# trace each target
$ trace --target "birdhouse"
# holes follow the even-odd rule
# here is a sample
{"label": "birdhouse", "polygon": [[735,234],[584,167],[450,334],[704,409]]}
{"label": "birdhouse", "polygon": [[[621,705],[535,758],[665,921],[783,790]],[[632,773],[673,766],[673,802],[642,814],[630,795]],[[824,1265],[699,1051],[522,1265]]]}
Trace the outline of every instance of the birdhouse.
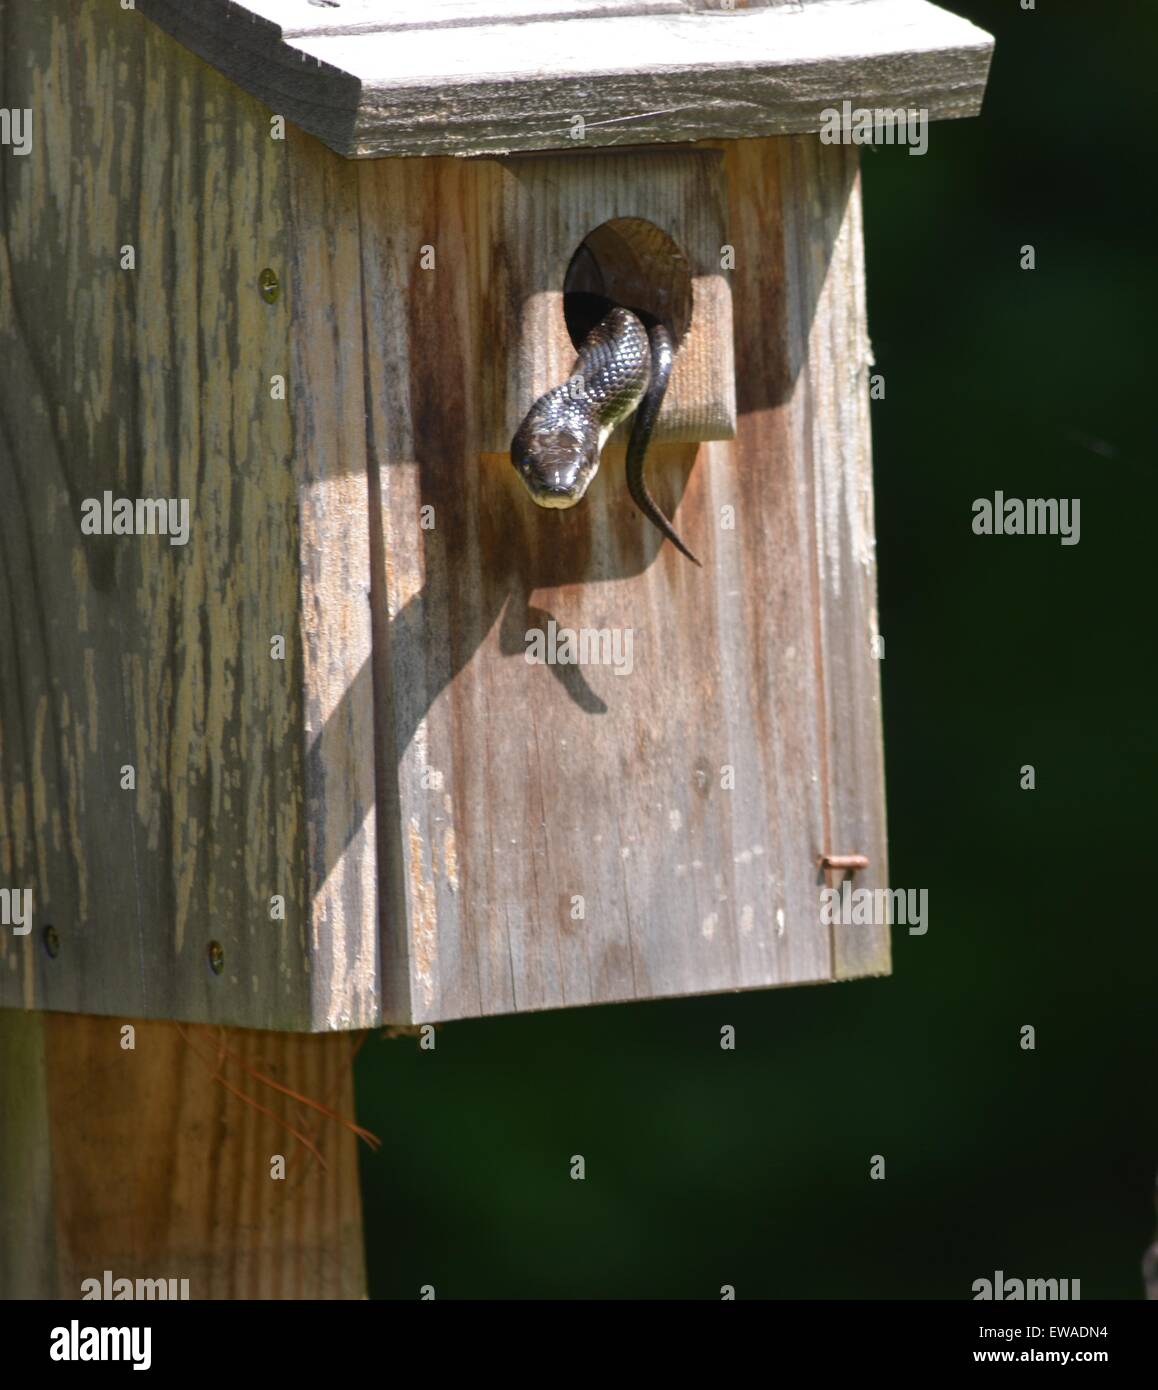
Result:
{"label": "birdhouse", "polygon": [[[843,979],[889,971],[888,925],[825,918],[825,890],[887,887],[866,322],[858,145],[928,140],[926,123],[979,110],[992,43],[979,29],[921,0],[729,5],[708,0],[145,0],[48,1],[2,9],[6,50],[2,174],[0,513],[7,620],[0,702],[0,1005],[314,1033]],[[630,419],[609,429],[598,472],[577,506],[536,507],[510,460],[511,438],[537,398],[570,379],[594,303],[622,305],[669,330],[675,358],[645,459],[647,487],[701,564],[692,564],[637,507],[624,479]]]}

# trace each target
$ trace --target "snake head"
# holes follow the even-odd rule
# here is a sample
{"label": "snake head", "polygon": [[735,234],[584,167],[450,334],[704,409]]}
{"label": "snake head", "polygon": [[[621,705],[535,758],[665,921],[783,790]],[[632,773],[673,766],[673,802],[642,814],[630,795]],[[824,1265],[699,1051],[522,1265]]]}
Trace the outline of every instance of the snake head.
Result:
{"label": "snake head", "polygon": [[576,505],[584,495],[599,466],[600,444],[598,433],[578,426],[574,420],[552,408],[549,395],[536,404],[514,436],[511,447],[511,460],[535,503],[542,507],[564,509]]}

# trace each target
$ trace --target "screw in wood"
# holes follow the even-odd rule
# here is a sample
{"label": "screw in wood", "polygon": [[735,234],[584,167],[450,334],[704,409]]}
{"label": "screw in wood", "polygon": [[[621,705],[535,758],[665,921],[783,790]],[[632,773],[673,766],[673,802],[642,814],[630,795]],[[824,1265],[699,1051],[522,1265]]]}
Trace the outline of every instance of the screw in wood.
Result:
{"label": "screw in wood", "polygon": [[265,302],[272,304],[278,299],[280,288],[280,281],[275,271],[270,268],[266,268],[261,271],[259,279],[260,292]]}
{"label": "screw in wood", "polygon": [[870,863],[868,856],[860,853],[839,855],[835,854],[821,854],[818,859],[818,867],[827,870],[841,870],[854,871],[867,869]]}
{"label": "screw in wood", "polygon": [[207,954],[209,965],[214,974],[221,975],[224,968],[224,953],[223,948],[219,942],[213,940],[208,943]]}
{"label": "screw in wood", "polygon": [[60,939],[55,927],[47,923],[42,930],[42,938],[45,950],[49,957],[53,959],[58,957],[60,949]]}

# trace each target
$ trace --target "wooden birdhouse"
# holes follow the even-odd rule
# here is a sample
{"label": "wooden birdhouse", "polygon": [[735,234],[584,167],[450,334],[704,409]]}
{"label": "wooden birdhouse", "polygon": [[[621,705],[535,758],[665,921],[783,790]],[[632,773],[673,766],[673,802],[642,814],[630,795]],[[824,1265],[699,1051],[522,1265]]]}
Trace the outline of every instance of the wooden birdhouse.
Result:
{"label": "wooden birdhouse", "polygon": [[[844,878],[871,890],[887,882],[858,143],[897,137],[979,109],[992,43],[982,31],[922,0],[730,5],[710,0],[137,0],[2,6],[6,63],[0,309],[5,647],[0,754],[0,1005],[314,1032],[843,979],[889,971],[888,927],[825,922],[820,894]],[[647,311],[671,327],[676,363],[646,463],[650,489],[704,564],[691,565],[636,509],[624,484],[624,428],[611,437],[587,497],[566,512],[533,506],[508,458],[512,434],[536,397],[568,377],[581,336],[574,307],[591,294]]]}

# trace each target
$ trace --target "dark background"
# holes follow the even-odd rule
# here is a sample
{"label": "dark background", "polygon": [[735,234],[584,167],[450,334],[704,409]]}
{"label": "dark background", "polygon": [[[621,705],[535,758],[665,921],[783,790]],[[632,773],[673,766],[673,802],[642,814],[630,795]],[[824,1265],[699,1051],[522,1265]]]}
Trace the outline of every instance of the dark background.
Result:
{"label": "dark background", "polygon": [[[1145,365],[1154,323],[1153,106],[1158,14],[1142,7],[949,1],[998,39],[982,117],[933,125],[925,158],[894,148],[862,152],[871,336],[888,395],[873,407],[885,739],[892,883],[929,889],[929,934],[895,930],[891,979],[449,1024],[427,1054],[412,1040],[369,1039],[358,1061],[359,1116],[385,1143],[362,1167],[372,1296],[412,1298],[429,1282],[441,1297],[717,1298],[727,1282],[744,1298],[967,1298],[981,1276],[1080,1278],[1082,1298],[1140,1298],[1140,1256],[1153,1234],[1158,1132],[1154,1003],[1158,969],[1153,903],[1155,389]],[[972,501],[1001,489],[1008,495],[1081,498],[1081,542],[972,535]],[[568,1178],[572,1153],[587,1157],[587,1181]],[[721,1024],[736,1025],[737,1051],[719,1049]],[[1037,790],[1019,790],[1021,764],[1036,766]],[[873,1153],[887,1159],[886,1181],[868,1180]],[[1037,1028],[1036,1052],[1018,1047],[1023,1023]],[[1037,269],[1019,269],[1021,244],[1036,246]]]}

